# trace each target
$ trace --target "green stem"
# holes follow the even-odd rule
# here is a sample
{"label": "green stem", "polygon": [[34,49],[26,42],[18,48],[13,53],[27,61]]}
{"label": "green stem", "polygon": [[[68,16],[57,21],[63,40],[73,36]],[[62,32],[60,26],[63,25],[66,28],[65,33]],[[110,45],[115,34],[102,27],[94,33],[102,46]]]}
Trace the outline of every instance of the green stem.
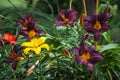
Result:
{"label": "green stem", "polygon": [[90,79],[91,80],[96,80],[93,78],[97,76],[97,66],[99,65],[94,65],[94,71],[93,71],[91,76]]}
{"label": "green stem", "polygon": [[95,69],[93,73],[92,71],[92,74],[90,78],[90,80],[94,80]]}
{"label": "green stem", "polygon": [[55,29],[56,34],[58,41],[60,37],[57,29],[57,26],[54,26],[55,28]]}
{"label": "green stem", "polygon": [[72,9],[72,0],[70,0],[69,5],[69,9]]}
{"label": "green stem", "polygon": [[[57,67],[58,73],[60,70],[60,68],[59,57],[55,55],[58,53],[54,53],[55,58],[57,58]],[[59,75],[58,77],[60,77]]]}
{"label": "green stem", "polygon": [[98,12],[99,0],[96,0],[96,15]]}
{"label": "green stem", "polygon": [[17,26],[16,31],[16,35],[18,35],[18,30],[19,30]]}
{"label": "green stem", "polygon": [[97,50],[97,41],[95,41],[95,47]]}
{"label": "green stem", "polygon": [[45,1],[48,5],[51,11],[51,12],[53,18],[54,12],[52,5],[48,2],[50,1],[46,0]]}
{"label": "green stem", "polygon": [[65,38],[67,42],[67,37],[68,27],[66,27]]}
{"label": "green stem", "polygon": [[4,51],[6,54],[7,56],[8,54],[8,53],[4,44],[4,42],[2,38],[2,35],[0,33],[0,37],[3,44]]}
{"label": "green stem", "polygon": [[[72,62],[72,58],[70,58],[69,69],[70,73],[71,71]],[[70,75],[69,75],[71,78],[71,72]]]}
{"label": "green stem", "polygon": [[14,79],[16,79],[16,73],[14,73]]}
{"label": "green stem", "polygon": [[82,0],[84,8],[84,13],[86,17],[87,15],[86,3],[85,0]]}
{"label": "green stem", "polygon": [[60,9],[58,0],[56,0],[57,8],[59,14]]}
{"label": "green stem", "polygon": [[110,72],[108,68],[107,70],[110,80],[114,80],[112,78],[112,76]]}

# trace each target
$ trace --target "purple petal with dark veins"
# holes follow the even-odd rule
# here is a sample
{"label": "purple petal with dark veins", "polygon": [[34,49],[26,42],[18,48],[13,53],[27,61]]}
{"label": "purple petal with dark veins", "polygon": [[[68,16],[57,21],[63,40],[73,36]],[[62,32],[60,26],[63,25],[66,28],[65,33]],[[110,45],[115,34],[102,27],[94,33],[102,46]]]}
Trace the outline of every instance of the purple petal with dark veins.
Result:
{"label": "purple petal with dark veins", "polygon": [[36,23],[35,22],[31,22],[30,24],[29,22],[27,29],[28,31],[32,30],[36,28]]}
{"label": "purple petal with dark veins", "polygon": [[9,57],[6,59],[6,63],[11,63],[15,60],[14,59]]}
{"label": "purple petal with dark veins", "polygon": [[102,32],[106,32],[104,31],[110,30],[110,26],[107,24],[103,22],[102,24],[102,28],[99,30]]}
{"label": "purple petal with dark veins", "polygon": [[56,20],[55,22],[56,26],[60,26],[65,24],[65,22],[64,21],[60,21]]}
{"label": "purple petal with dark veins", "polygon": [[79,48],[75,47],[73,47],[72,50],[76,55],[79,55]]}
{"label": "purple petal with dark veins", "polygon": [[98,19],[100,21],[104,21],[105,22],[109,20],[110,16],[110,14],[101,14],[103,13],[99,14]]}
{"label": "purple petal with dark veins", "polygon": [[91,23],[86,23],[84,29],[88,32],[93,33],[93,24]]}
{"label": "purple petal with dark veins", "polygon": [[94,33],[94,40],[97,41],[99,40],[101,32],[97,31]]}
{"label": "purple petal with dark veins", "polygon": [[94,69],[94,68],[93,64],[88,63],[87,65],[90,71],[92,72]]}
{"label": "purple petal with dark veins", "polygon": [[94,55],[92,55],[88,62],[92,64],[94,64],[100,62],[102,59],[103,61],[103,56],[97,52],[94,52]]}
{"label": "purple petal with dark veins", "polygon": [[19,30],[18,33],[23,35],[27,37],[28,35],[28,31],[26,30]]}
{"label": "purple petal with dark veins", "polygon": [[34,18],[32,14],[28,16],[28,21],[33,21]]}
{"label": "purple petal with dark veins", "polygon": [[70,20],[75,20],[77,16],[77,11],[75,10],[69,10],[68,12],[68,16]]}
{"label": "purple petal with dark veins", "polygon": [[93,19],[89,16],[86,16],[85,18],[85,22],[86,21],[89,23],[94,24],[94,20],[91,20]]}
{"label": "purple petal with dark veins", "polygon": [[88,61],[88,63],[94,64],[102,60],[103,60],[103,56],[97,51],[96,52],[94,45],[93,47],[92,45],[87,48],[90,50],[88,50],[91,56],[91,57]]}
{"label": "purple petal with dark veins", "polygon": [[82,59],[80,55],[76,55],[76,63],[79,65],[84,64],[82,65],[86,65],[88,63],[86,62]]}
{"label": "purple petal with dark veins", "polygon": [[73,23],[75,22],[72,21],[70,21],[66,23],[68,24],[68,25],[72,27],[73,27]]}
{"label": "purple petal with dark veins", "polygon": [[91,18],[92,24],[95,24],[96,22],[97,19],[98,21],[98,17],[99,15],[98,14],[94,14]]}
{"label": "purple petal with dark veins", "polygon": [[90,53],[93,54],[94,51],[96,51],[94,46],[92,45],[91,44],[88,48]]}
{"label": "purple petal with dark veins", "polygon": [[19,51],[20,51],[21,46],[17,45],[14,45],[13,51],[16,53]]}
{"label": "purple petal with dark veins", "polygon": [[12,63],[12,69],[15,70],[16,70],[17,64],[17,62],[16,61]]}

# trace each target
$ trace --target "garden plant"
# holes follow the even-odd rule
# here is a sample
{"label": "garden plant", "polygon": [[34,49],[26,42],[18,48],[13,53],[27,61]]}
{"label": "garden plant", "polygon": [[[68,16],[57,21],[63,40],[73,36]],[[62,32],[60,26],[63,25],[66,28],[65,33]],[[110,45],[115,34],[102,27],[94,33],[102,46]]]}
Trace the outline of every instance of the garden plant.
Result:
{"label": "garden plant", "polygon": [[[105,1],[103,0],[90,0],[92,1],[86,0],[68,0],[66,8],[64,8],[64,5],[60,6],[60,0],[32,0],[20,0],[26,3],[27,9],[22,9],[18,8],[11,0],[5,0],[11,4],[14,9],[13,10],[5,8],[0,10],[0,67],[0,80],[120,80],[120,45],[116,42],[113,41],[111,36],[112,30],[118,19],[118,14],[114,19],[113,9],[111,4],[112,0]],[[80,8],[76,10],[73,6],[75,1],[81,3]],[[46,4],[48,7],[45,9]],[[37,8],[41,8],[41,10]],[[44,8],[46,11],[45,13]],[[120,24],[117,25],[120,26]]]}

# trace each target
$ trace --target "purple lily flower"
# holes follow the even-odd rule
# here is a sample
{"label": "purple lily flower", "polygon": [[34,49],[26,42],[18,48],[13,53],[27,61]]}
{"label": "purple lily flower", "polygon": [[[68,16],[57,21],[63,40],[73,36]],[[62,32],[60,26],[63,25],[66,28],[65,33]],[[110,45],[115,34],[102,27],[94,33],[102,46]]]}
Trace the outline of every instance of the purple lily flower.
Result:
{"label": "purple lily flower", "polygon": [[75,20],[77,15],[77,11],[73,10],[61,10],[58,16],[55,21],[56,26],[59,26],[67,24],[68,25],[72,27],[74,23],[74,19]]}
{"label": "purple lily flower", "polygon": [[15,45],[11,53],[7,59],[6,62],[8,63],[12,63],[12,66],[13,70],[16,70],[17,64],[17,62],[23,59],[24,59],[21,52],[20,53],[20,49],[21,47],[17,45]]}
{"label": "purple lily flower", "polygon": [[19,21],[18,26],[20,26],[26,29],[27,29],[27,27],[31,25],[34,26],[35,24],[34,16],[32,15],[28,15],[30,16],[26,16],[19,18]]}
{"label": "purple lily flower", "polygon": [[83,64],[83,65],[87,65],[90,71],[93,71],[94,69],[94,64],[98,63],[99,61],[103,60],[103,56],[97,51],[96,51],[94,46],[90,45],[92,46],[87,47],[84,42],[86,38],[87,39],[88,39],[88,35],[87,35],[85,36],[84,36],[81,42],[80,47],[80,48],[75,47],[73,48],[72,49],[73,53],[74,52],[76,56],[76,61],[78,65]]}
{"label": "purple lily flower", "polygon": [[28,41],[32,38],[37,37],[41,34],[45,34],[46,33],[42,30],[39,30],[36,26],[36,21],[35,23],[33,15],[29,15],[31,16],[28,16],[20,18],[20,23],[19,21],[18,25],[23,27],[23,29],[21,30],[19,30],[19,34],[21,34],[27,37],[27,41]]}
{"label": "purple lily flower", "polygon": [[30,41],[32,38],[37,37],[41,34],[45,34],[46,33],[42,30],[40,30],[35,27],[32,27],[28,29],[19,30],[19,34],[21,34],[27,37],[27,41]]}
{"label": "purple lily flower", "polygon": [[101,33],[106,31],[110,29],[110,27],[107,23],[108,19],[109,21],[110,15],[108,14],[101,13],[99,14],[94,14],[94,15],[90,17],[90,16],[85,17],[86,24],[85,25],[84,29],[88,32],[94,34],[94,40],[97,41],[98,41],[101,34]]}

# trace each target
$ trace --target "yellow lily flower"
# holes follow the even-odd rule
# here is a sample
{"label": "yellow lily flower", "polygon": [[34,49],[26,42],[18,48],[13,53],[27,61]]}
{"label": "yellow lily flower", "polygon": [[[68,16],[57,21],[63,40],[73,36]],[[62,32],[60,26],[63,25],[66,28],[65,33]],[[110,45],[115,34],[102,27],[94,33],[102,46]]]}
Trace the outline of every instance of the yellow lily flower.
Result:
{"label": "yellow lily flower", "polygon": [[39,54],[41,52],[41,48],[47,48],[45,49],[49,50],[49,45],[48,44],[44,44],[44,43],[46,39],[46,37],[41,37],[39,38],[34,38],[29,42],[25,42],[21,44],[21,46],[25,46],[27,48],[24,49],[24,53],[27,54],[30,52],[28,51],[33,51],[37,54]]}

